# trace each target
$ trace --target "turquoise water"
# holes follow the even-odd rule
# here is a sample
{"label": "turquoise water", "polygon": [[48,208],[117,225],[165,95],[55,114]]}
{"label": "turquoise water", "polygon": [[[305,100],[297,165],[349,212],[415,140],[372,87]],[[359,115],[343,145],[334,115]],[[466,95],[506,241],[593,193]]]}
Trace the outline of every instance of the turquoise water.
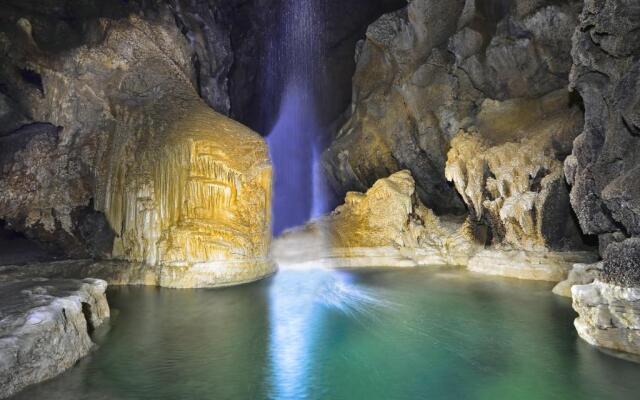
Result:
{"label": "turquoise water", "polygon": [[607,356],[579,340],[571,324],[575,316],[568,300],[552,295],[549,284],[483,277],[462,271],[421,269],[368,271],[359,273],[323,271],[283,271],[267,281],[236,288],[186,291],[146,288],[111,288],[108,295],[114,313],[108,328],[95,333],[99,348],[66,374],[22,393],[18,399],[364,399],[638,399],[640,395],[640,365]]}

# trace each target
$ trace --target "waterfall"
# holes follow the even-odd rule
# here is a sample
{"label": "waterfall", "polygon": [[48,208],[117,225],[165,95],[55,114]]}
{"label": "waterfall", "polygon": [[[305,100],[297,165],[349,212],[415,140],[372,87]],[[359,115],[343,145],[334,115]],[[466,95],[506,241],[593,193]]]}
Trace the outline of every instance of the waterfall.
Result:
{"label": "waterfall", "polygon": [[276,236],[289,227],[301,225],[311,218],[326,213],[328,205],[324,181],[319,163],[323,145],[323,139],[326,135],[318,117],[316,100],[318,92],[321,88],[324,75],[322,63],[322,13],[317,0],[282,0],[277,31],[273,37],[267,56],[267,77],[273,81],[269,83],[274,95],[266,101],[279,101],[278,117],[267,137],[275,174],[273,209],[274,222],[273,229]]}

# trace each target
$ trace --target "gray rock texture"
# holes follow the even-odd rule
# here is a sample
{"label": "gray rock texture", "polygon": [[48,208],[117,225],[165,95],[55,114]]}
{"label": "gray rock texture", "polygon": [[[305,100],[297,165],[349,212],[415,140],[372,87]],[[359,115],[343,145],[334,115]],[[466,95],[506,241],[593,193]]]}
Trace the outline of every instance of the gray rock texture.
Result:
{"label": "gray rock texture", "polygon": [[196,86],[201,97],[215,110],[228,115],[231,109],[231,102],[229,94],[229,75],[234,61],[234,57],[231,41],[232,19],[231,10],[236,1],[226,1],[172,0],[169,3],[177,24],[181,31],[187,39],[192,52],[191,58],[195,71]]}
{"label": "gray rock texture", "polygon": [[[20,105],[21,112],[34,122],[1,136],[0,157],[0,218],[6,222],[7,228],[25,233],[28,237],[61,249],[70,257],[103,257],[109,254],[115,233],[106,221],[101,203],[108,186],[108,168],[118,146],[127,141],[132,145],[143,135],[143,130],[154,131],[165,129],[161,122],[157,126],[139,111],[153,96],[157,101],[169,87],[177,88],[176,84],[168,84],[171,80],[185,82],[182,92],[194,91],[195,73],[191,63],[191,51],[187,41],[178,29],[168,8],[149,13],[143,18],[135,16],[117,19],[82,16],[84,22],[91,27],[78,34],[77,40],[70,38],[48,43],[46,22],[67,8],[49,10],[49,19],[42,20],[27,13],[10,14],[3,23],[0,35],[0,82],[7,95]],[[126,162],[122,157],[117,162]]]}
{"label": "gray rock texture", "polygon": [[[577,22],[580,2],[532,1],[494,1],[482,2],[458,0],[445,2],[432,0],[413,0],[405,8],[383,16],[369,27],[365,40],[357,53],[358,62],[353,84],[353,101],[348,119],[324,155],[324,165],[333,185],[341,195],[350,190],[363,191],[377,180],[401,169],[409,169],[416,180],[419,195],[425,205],[437,212],[463,212],[464,205],[453,186],[446,181],[444,171],[451,139],[462,129],[478,128],[480,134],[498,144],[517,141],[523,135],[515,129],[500,133],[483,126],[479,114],[485,101],[535,100],[567,86],[571,66],[570,37]],[[567,102],[530,121],[532,125],[556,112],[573,113],[571,103]],[[560,162],[566,156],[577,127],[559,152]],[[527,110],[515,108],[513,114]]]}
{"label": "gray rock texture", "polygon": [[[41,9],[35,1],[9,1],[0,14],[0,117],[5,123],[0,128],[0,218],[5,228],[23,233],[28,237],[75,258],[90,257],[100,258],[111,257],[116,239],[123,234],[121,226],[104,216],[112,201],[108,196],[128,179],[115,171],[123,165],[128,172],[149,163],[142,150],[158,155],[165,136],[177,141],[171,129],[177,120],[193,118],[194,124],[182,129],[183,133],[198,131],[195,121],[206,114],[211,116],[198,98],[198,94],[212,107],[226,113],[230,112],[229,75],[233,59],[231,51],[231,12],[236,2],[173,1],[168,4],[161,2],[87,2],[86,7],[59,0],[49,2]],[[221,127],[209,121],[203,125],[214,133],[223,130],[231,138],[240,125]],[[258,154],[260,145],[246,151],[246,143],[237,143],[236,148],[245,154]],[[135,197],[148,198],[148,193],[143,190]],[[128,195],[138,190],[128,186]],[[111,208],[123,208],[121,202]]]}
{"label": "gray rock texture", "polygon": [[72,366],[81,358],[87,355],[93,346],[89,333],[104,322],[110,314],[105,294],[106,282],[93,279],[75,280],[36,278],[14,281],[0,282],[0,398],[8,397],[27,386],[52,378]]}
{"label": "gray rock texture", "polygon": [[584,130],[574,142],[573,153],[565,162],[566,177],[571,185],[571,202],[584,232],[600,236],[600,252],[604,259],[602,280],[624,286],[640,286],[640,157],[640,6],[636,0],[614,0],[596,1],[586,0],[580,17],[580,22],[573,36],[571,85],[583,99],[585,111]]}
{"label": "gray rock texture", "polygon": [[640,288],[634,287],[624,287],[600,281],[596,279],[593,283],[584,285],[574,285],[571,289],[574,310],[578,313],[578,318],[575,319],[574,324],[580,337],[591,344],[612,351],[614,355],[634,361],[640,362],[640,314]]}

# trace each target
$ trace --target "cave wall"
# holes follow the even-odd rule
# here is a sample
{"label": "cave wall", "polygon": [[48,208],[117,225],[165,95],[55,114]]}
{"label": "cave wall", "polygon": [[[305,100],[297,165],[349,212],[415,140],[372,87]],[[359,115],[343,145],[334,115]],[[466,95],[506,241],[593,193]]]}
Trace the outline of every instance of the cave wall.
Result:
{"label": "cave wall", "polygon": [[426,205],[438,213],[468,213],[480,241],[502,247],[530,250],[575,250],[585,248],[584,240],[572,214],[562,164],[571,151],[573,141],[582,129],[583,115],[580,103],[567,89],[571,67],[571,35],[577,24],[581,3],[577,1],[457,1],[445,3],[427,0],[412,1],[407,7],[385,15],[368,27],[365,40],[358,45],[356,71],[353,81],[353,99],[348,118],[323,156],[325,169],[338,194],[353,190],[362,191],[378,179],[401,169],[409,169],[415,178],[419,196]]}
{"label": "cave wall", "polygon": [[[231,34],[235,59],[230,78],[231,115],[264,135],[268,134],[276,121],[287,79],[287,72],[284,47],[292,40],[282,26],[284,9],[291,0],[237,0],[234,10],[234,24]],[[317,115],[328,139],[332,132],[351,100],[351,81],[355,68],[354,52],[358,41],[363,37],[368,25],[381,15],[406,5],[406,0],[322,0],[313,5],[319,26],[308,27],[317,31],[317,51],[319,55],[318,65],[313,66],[314,99],[317,106]]]}
{"label": "cave wall", "polygon": [[[418,0],[395,12],[384,15],[368,28],[365,40],[358,45],[357,68],[353,81],[353,99],[348,120],[341,128],[324,157],[325,168],[336,191],[341,195],[350,190],[363,191],[378,179],[401,169],[409,169],[417,181],[419,196],[425,204],[439,213],[464,211],[464,205],[454,188],[446,181],[444,170],[451,139],[461,130],[479,126],[477,117],[485,100],[536,99],[567,86],[571,67],[570,40],[580,7],[580,1],[488,1],[460,0],[445,2]],[[496,142],[507,142],[507,138],[497,138]],[[481,134],[491,135],[487,128]]]}
{"label": "cave wall", "polygon": [[231,67],[229,22],[215,2],[89,2],[81,6],[73,2],[12,2],[2,8],[0,38],[0,117],[6,122],[0,130],[0,217],[7,227],[64,252],[71,257],[114,257],[153,264],[185,264],[234,258],[257,259],[266,266],[269,243],[271,172],[266,144],[257,134],[211,110],[205,103],[227,114],[230,108],[228,75]]}
{"label": "cave wall", "polygon": [[584,129],[575,141],[572,155],[565,161],[565,169],[568,180],[571,184],[571,202],[584,232],[599,236],[600,252],[604,260],[604,278],[612,283],[627,286],[640,286],[640,60],[640,4],[633,0],[616,0],[596,1],[586,0],[580,16],[580,22],[573,35],[571,87],[578,92],[584,101],[585,113]]}
{"label": "cave wall", "polygon": [[[136,97],[154,81],[158,86],[158,98],[165,92],[167,75],[152,63],[112,61],[129,52],[127,45],[105,44],[120,22],[135,17],[143,24],[152,23],[161,28],[146,37],[138,37],[139,27],[131,26],[137,40],[153,42],[159,58],[167,58],[178,71],[176,76],[196,92],[213,109],[256,128],[265,136],[278,111],[278,79],[271,79],[264,61],[274,40],[291,40],[283,37],[275,38],[279,1],[255,0],[172,0],[168,1],[146,0],[127,1],[7,0],[0,9],[0,139],[0,164],[2,168],[0,204],[0,218],[7,227],[74,257],[106,257],[121,233],[105,213],[104,200],[108,191],[103,162],[115,137],[130,141],[128,152],[148,141],[140,131],[143,125],[153,124],[162,131],[166,124],[126,110],[138,106]],[[402,5],[404,0],[357,0],[345,5],[338,1],[321,2],[323,16],[328,24],[322,28],[323,65],[318,66],[321,98],[319,113],[327,127],[338,117],[350,99],[350,78],[355,65],[353,54],[355,44],[371,21],[384,12]],[[136,69],[135,78],[127,80],[129,87],[122,87],[125,69]],[[102,61],[92,58],[96,53],[104,53]],[[143,68],[148,69],[149,77],[144,77]]]}

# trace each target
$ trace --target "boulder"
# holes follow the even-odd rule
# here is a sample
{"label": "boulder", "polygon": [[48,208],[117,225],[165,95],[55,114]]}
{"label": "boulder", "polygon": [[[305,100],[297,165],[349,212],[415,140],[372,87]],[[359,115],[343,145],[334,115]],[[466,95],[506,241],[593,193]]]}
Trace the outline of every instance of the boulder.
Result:
{"label": "boulder", "polygon": [[89,333],[102,324],[110,315],[105,293],[106,282],[94,279],[75,280],[61,279],[31,278],[0,283],[0,398],[8,397],[27,386],[52,378],[71,367],[81,358],[87,355],[94,345]]}
{"label": "boulder", "polygon": [[576,285],[572,287],[573,308],[579,315],[574,324],[581,338],[593,345],[614,351],[617,355],[628,358],[627,354],[635,355],[634,359],[638,362],[640,354],[640,288],[628,288],[597,280],[589,285]]}
{"label": "boulder", "polygon": [[566,280],[559,282],[553,289],[553,293],[562,296],[570,298],[572,297],[571,289],[575,285],[588,285],[600,278],[602,270],[602,262],[591,264],[574,264],[568,275]]}

